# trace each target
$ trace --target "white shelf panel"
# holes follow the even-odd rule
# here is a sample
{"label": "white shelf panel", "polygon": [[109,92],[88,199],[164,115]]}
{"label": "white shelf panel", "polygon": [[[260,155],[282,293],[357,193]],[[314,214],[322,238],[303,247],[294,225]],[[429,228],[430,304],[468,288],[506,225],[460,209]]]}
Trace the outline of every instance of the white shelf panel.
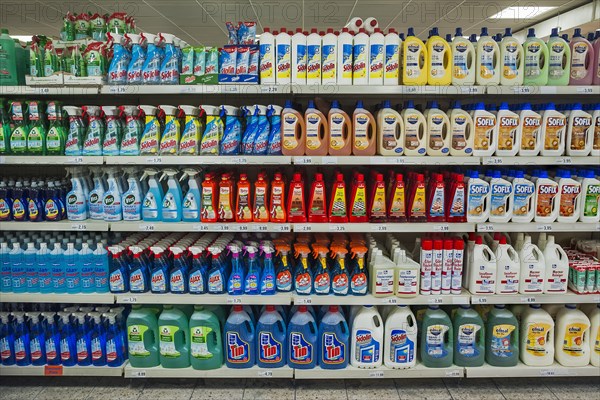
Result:
{"label": "white shelf panel", "polygon": [[481,161],[481,157],[457,157],[449,156],[443,157],[439,156],[400,156],[396,157],[392,156],[295,156],[292,158],[294,165],[480,165]]}
{"label": "white shelf panel", "polygon": [[317,305],[462,305],[470,304],[470,295],[464,289],[460,295],[421,295],[414,297],[398,297],[394,296],[382,297],[375,297],[370,294],[362,296],[357,296],[349,295],[345,296],[325,295],[318,295],[314,294],[308,295],[302,295],[294,294],[293,297],[294,304]]}
{"label": "white shelf panel", "polygon": [[600,232],[600,223],[585,223],[581,222],[571,223],[538,223],[534,222],[528,223],[517,223],[513,222],[507,223],[492,223],[489,222],[476,224],[477,232],[560,232]]}
{"label": "white shelf panel", "polygon": [[357,368],[349,365],[347,368],[334,370],[323,369],[319,367],[312,369],[295,369],[295,379],[361,379],[376,378],[380,379],[387,378],[460,378],[464,377],[464,368],[455,366],[448,368],[428,368],[419,363],[415,367],[407,369],[391,369],[383,366],[378,368],[368,369]]}
{"label": "white shelf panel", "polygon": [[294,232],[474,232],[475,226],[471,223],[437,223],[434,222],[430,223],[341,223],[337,224],[333,223],[311,223],[293,224],[293,228]]}
{"label": "white shelf panel", "polygon": [[518,366],[510,367],[496,367],[485,364],[481,367],[465,367],[466,378],[490,378],[513,377],[548,377],[573,376],[600,377],[600,368],[590,365],[582,367],[565,367],[555,362],[552,365],[543,367],[532,367],[519,362]]}
{"label": "white shelf panel", "polygon": [[329,85],[292,85],[292,92],[295,94],[304,94],[339,95],[343,94],[354,95],[420,95],[424,96],[433,95],[469,95],[484,94],[487,89],[483,86],[413,86],[391,85],[381,86],[383,85],[340,85],[333,84]]}
{"label": "white shelf panel", "polygon": [[527,294],[505,295],[498,294],[492,295],[478,295],[470,294],[472,304],[566,304],[571,303],[575,304],[594,303],[600,303],[600,294],[590,294],[580,295],[572,292],[568,292],[563,294]]}
{"label": "white shelf panel", "polygon": [[489,95],[556,95],[600,95],[600,86],[488,86],[486,92]]}
{"label": "white shelf panel", "polygon": [[98,88],[93,86],[0,86],[0,95],[4,96],[17,95],[70,95],[74,96],[79,95],[98,95]]}
{"label": "white shelf panel", "polygon": [[246,84],[219,84],[215,85],[123,85],[106,85],[100,88],[100,94],[140,95],[155,94],[169,94],[173,95],[182,94],[283,94],[290,94],[291,90],[289,85],[268,85]]}
{"label": "white shelf panel", "polygon": [[104,157],[106,164],[111,165],[205,165],[291,165],[291,156],[248,156],[246,155],[232,156],[162,156],[108,156]]}
{"label": "white shelf panel", "polygon": [[578,156],[557,156],[553,157],[549,156],[516,156],[512,157],[504,156],[495,156],[491,157],[482,157],[482,165],[516,165],[525,167],[530,166],[546,165],[550,166],[559,165],[586,165],[595,166],[600,165],[600,158],[592,156],[576,157]]}
{"label": "white shelf panel", "polygon": [[277,293],[273,295],[251,295],[233,296],[226,294],[205,294],[201,295],[187,294],[179,294],[129,293],[115,294],[117,304],[218,304],[225,304],[232,305],[236,304],[249,305],[290,305],[292,301],[292,293]]}
{"label": "white shelf panel", "polygon": [[68,303],[91,304],[114,304],[115,300],[115,295],[111,293],[70,294],[64,293],[59,294],[33,293],[0,293],[0,303]]}
{"label": "white shelf panel", "polygon": [[9,165],[101,165],[105,162],[102,156],[41,156],[26,155],[22,156],[0,156],[0,164]]}
{"label": "white shelf panel", "polygon": [[101,366],[74,366],[70,367],[58,366],[6,366],[2,365],[0,368],[0,376],[99,376],[108,376],[119,377],[123,376],[123,372],[124,366],[115,367]]}
{"label": "white shelf panel", "polygon": [[291,228],[291,224],[265,223],[199,223],[179,222],[175,223],[159,222],[131,221],[120,221],[109,224],[112,231],[129,232],[224,232],[289,232]]}
{"label": "white shelf panel", "polygon": [[24,222],[14,221],[0,222],[0,231],[108,231],[109,224],[107,222],[90,220],[82,221],[74,221],[65,220],[59,221]]}
{"label": "white shelf panel", "polygon": [[132,367],[128,364],[124,370],[124,377],[127,378],[293,378],[294,374],[294,370],[287,366],[279,368],[266,369],[255,366],[250,368],[238,369],[229,368],[225,366],[217,369],[209,370],[196,370],[190,367],[184,368],[163,368],[162,366],[147,368],[136,368]]}

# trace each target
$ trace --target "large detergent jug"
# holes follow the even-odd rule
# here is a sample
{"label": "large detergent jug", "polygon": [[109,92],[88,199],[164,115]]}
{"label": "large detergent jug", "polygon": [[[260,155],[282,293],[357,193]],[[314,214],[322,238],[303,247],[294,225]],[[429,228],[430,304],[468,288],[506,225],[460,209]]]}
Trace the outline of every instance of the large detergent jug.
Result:
{"label": "large detergent jug", "polygon": [[516,317],[503,305],[496,305],[491,310],[487,316],[486,329],[486,338],[485,359],[487,363],[493,366],[509,367],[517,365],[519,358],[519,326]]}
{"label": "large detergent jug", "polygon": [[548,72],[548,85],[559,86],[564,86],[569,85],[571,64],[571,49],[567,41],[562,38],[558,33],[559,28],[552,28],[550,36],[547,43],[549,53]]}
{"label": "large detergent jug", "polygon": [[596,367],[600,367],[600,304],[597,304],[595,308],[588,314],[591,324],[590,334],[591,336],[589,342],[590,342],[591,364]]}
{"label": "large detergent jug", "polygon": [[555,243],[553,235],[549,235],[545,246],[543,250],[544,259],[546,262],[546,268],[544,288],[544,293],[566,293],[568,284],[569,264],[568,256],[567,255],[561,246]]}
{"label": "large detergent jug", "polygon": [[222,367],[223,361],[223,352],[222,335],[219,320],[215,314],[202,306],[194,306],[194,312],[190,318],[189,326],[190,328],[190,357],[192,368],[200,370],[214,369]]}
{"label": "large detergent jug", "polygon": [[546,276],[546,264],[543,254],[537,246],[531,243],[531,237],[527,235],[523,244],[519,251],[520,269],[520,273],[519,292],[523,294],[542,293]]}
{"label": "large detergent jug", "polygon": [[483,243],[483,239],[481,236],[477,236],[472,252],[469,259],[470,263],[467,268],[469,268],[470,272],[468,284],[468,289],[474,294],[494,294],[496,289],[497,271],[497,261],[494,253],[487,245]]}
{"label": "large detergent jug", "polygon": [[390,156],[399,156],[403,154],[404,150],[405,135],[404,122],[402,116],[395,109],[391,108],[391,104],[389,100],[385,100],[382,104],[382,108],[377,112],[377,152],[379,155]]}
{"label": "large detergent jug", "polygon": [[554,361],[554,321],[548,312],[542,309],[539,304],[532,304],[522,314],[520,318],[520,358],[523,363],[529,366],[550,366]]}
{"label": "large detergent jug", "polygon": [[453,318],[454,344],[454,364],[458,366],[467,367],[479,367],[483,365],[485,353],[485,330],[483,321],[479,313],[467,305],[461,305],[456,311]]}
{"label": "large detergent jug", "polygon": [[417,353],[417,331],[416,318],[408,306],[401,305],[394,308],[387,316],[385,320],[384,353],[384,363],[386,367],[402,369],[413,367],[416,363]]}
{"label": "large detergent jug", "polygon": [[549,51],[548,47],[544,41],[536,37],[534,28],[529,28],[526,40],[523,44],[524,58],[524,64],[523,85],[539,86],[545,86],[548,82],[549,55]]}
{"label": "large detergent jug", "polygon": [[543,111],[542,124],[543,139],[544,143],[541,149],[541,156],[559,156],[563,154],[565,147],[565,140],[567,133],[567,119],[564,114],[556,110],[554,103],[548,103]]}
{"label": "large detergent jug", "polygon": [[363,102],[359,100],[356,105],[355,109],[353,113],[352,124],[353,129],[352,136],[352,155],[372,156],[375,154],[376,146],[376,124],[375,119],[371,113],[363,107]]}
{"label": "large detergent jug", "polygon": [[267,305],[265,310],[259,318],[256,329],[257,341],[257,347],[256,351],[257,359],[257,366],[264,368],[276,368],[284,366],[287,360],[286,353],[286,341],[287,337],[284,319],[273,305]]}
{"label": "large detergent jug", "polygon": [[352,146],[352,123],[348,114],[343,110],[342,110],[338,101],[334,100],[332,103],[328,116],[328,122],[330,135],[329,140],[329,155],[342,156],[347,156],[351,154]]}
{"label": "large detergent jug", "polygon": [[497,85],[500,83],[501,67],[500,51],[498,43],[493,38],[488,35],[488,31],[486,27],[483,27],[477,44],[476,55],[477,53],[476,68],[476,78],[475,80],[477,85]]}
{"label": "large detergent jug", "polygon": [[421,323],[420,346],[420,354],[423,365],[430,368],[447,368],[451,366],[453,361],[453,329],[451,320],[446,313],[437,306],[429,306],[423,315],[423,319]]}
{"label": "large detergent jug", "polygon": [[133,306],[132,310],[127,317],[127,337],[129,360],[131,366],[137,368],[148,368],[158,366],[160,362],[159,357],[159,336],[157,315],[157,310],[150,308],[143,308],[140,306]]}
{"label": "large detergent jug", "polygon": [[285,107],[281,113],[282,150],[282,154],[291,156],[304,155],[305,151],[306,131],[306,127],[303,115],[294,109],[291,100],[286,100]]}
{"label": "large detergent jug", "polygon": [[592,149],[595,135],[592,114],[582,110],[581,103],[576,103],[571,106],[568,118],[566,145],[566,154],[573,156],[588,156]]}
{"label": "large detergent jug", "polygon": [[410,27],[407,34],[406,39],[403,43],[403,73],[402,77],[404,85],[426,85],[428,80],[427,66],[428,62],[427,49],[425,45],[419,38],[414,35],[414,29]]}
{"label": "large detergent jug", "polygon": [[241,305],[234,305],[224,327],[223,339],[225,348],[226,360],[227,367],[232,368],[250,368],[256,364],[256,346],[255,327],[249,314],[245,311]]}
{"label": "large detergent jug", "polygon": [[508,244],[506,236],[502,235],[499,241],[495,252],[497,267],[497,280],[495,294],[517,294],[519,290],[520,274],[520,270],[521,266],[518,254],[512,246]]}
{"label": "large detergent jug", "polygon": [[309,100],[304,116],[306,131],[306,146],[305,155],[318,155],[322,156],[327,154],[329,146],[329,128],[327,118],[321,111],[316,108],[314,101]]}
{"label": "large detergent jug", "polygon": [[170,305],[165,305],[158,319],[160,354],[160,363],[163,368],[184,368],[190,366],[190,356],[189,358],[190,344],[188,316],[181,310]]}
{"label": "large detergent jug", "polygon": [[449,152],[451,156],[469,156],[473,154],[474,136],[472,115],[462,109],[460,101],[454,101],[451,105],[448,111],[448,116],[450,125],[449,129],[450,143],[450,148]]}
{"label": "large detergent jug", "polygon": [[486,110],[485,106],[482,102],[478,102],[475,106],[471,114],[473,119],[474,129],[474,145],[473,156],[490,156],[495,152],[497,145],[497,118],[495,114]]}
{"label": "large detergent jug", "polygon": [[437,27],[433,27],[426,42],[427,52],[427,84],[432,85],[450,85],[452,82],[452,54],[450,46],[446,40],[439,35]]}
{"label": "large detergent jug", "polygon": [[469,39],[463,37],[462,28],[457,28],[451,45],[452,63],[452,85],[474,85],[476,73],[476,55],[474,46]]}
{"label": "large detergent jug", "polygon": [[426,113],[427,139],[426,141],[427,155],[432,156],[445,156],[450,153],[451,139],[450,122],[447,114],[438,108],[438,103],[434,100]]}
{"label": "large detergent jug", "polygon": [[287,331],[288,335],[287,363],[289,367],[300,369],[313,369],[317,364],[318,329],[315,318],[309,311],[307,306],[301,305],[293,315],[289,322]]}
{"label": "large detergent jug", "polygon": [[557,312],[555,328],[555,359],[562,365],[568,367],[576,367],[585,366],[590,363],[590,339],[590,321],[586,315],[573,304],[566,304],[564,308]]}
{"label": "large detergent jug", "polygon": [[349,337],[350,332],[346,320],[336,305],[330,305],[328,310],[322,317],[319,324],[318,335],[318,352],[319,356],[318,361],[319,366],[323,369],[342,369],[347,368],[350,348]]}
{"label": "large detergent jug", "polygon": [[524,69],[525,59],[522,44],[512,36],[511,28],[506,28],[504,35],[500,44],[500,50],[501,68],[502,74],[500,80],[501,85],[522,85],[524,77]]}
{"label": "large detergent jug", "polygon": [[352,322],[351,347],[351,357],[350,361],[352,366],[360,368],[376,368],[382,365],[382,357],[384,333],[384,326],[380,315],[376,307],[370,306],[363,306],[357,313]]}
{"label": "large detergent jug", "polygon": [[405,138],[404,155],[411,156],[425,155],[426,151],[427,121],[421,112],[415,108],[412,100],[409,100],[401,113],[403,120],[405,131]]}
{"label": "large detergent jug", "polygon": [[593,82],[594,63],[597,62],[597,57],[595,53],[593,45],[585,38],[581,34],[581,28],[575,28],[573,36],[569,44],[571,51],[571,65],[569,85],[591,85]]}

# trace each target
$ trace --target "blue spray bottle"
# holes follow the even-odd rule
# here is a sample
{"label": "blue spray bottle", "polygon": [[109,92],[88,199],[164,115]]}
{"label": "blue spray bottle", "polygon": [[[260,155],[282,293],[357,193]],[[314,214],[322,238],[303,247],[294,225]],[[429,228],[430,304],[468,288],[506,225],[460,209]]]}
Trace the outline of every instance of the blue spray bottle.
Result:
{"label": "blue spray bottle", "polygon": [[165,42],[165,54],[160,67],[160,83],[165,84],[174,85],[179,84],[179,58],[178,51],[174,45],[175,35],[164,33],[158,33],[160,42]]}
{"label": "blue spray bottle", "polygon": [[226,366],[230,368],[250,368],[256,364],[256,345],[255,328],[251,318],[241,305],[234,305],[224,327],[224,341],[226,349]]}
{"label": "blue spray bottle", "polygon": [[235,243],[228,244],[228,248],[231,253],[231,272],[229,276],[227,287],[228,294],[233,295],[240,295],[244,294],[245,274],[243,263],[240,258],[241,249],[239,245]]}
{"label": "blue spray bottle", "polygon": [[25,315],[21,312],[15,312],[13,315],[15,319],[14,337],[15,357],[16,365],[21,366],[30,365],[31,361],[30,352],[30,344],[28,324],[25,320]]}
{"label": "blue spray bottle", "polygon": [[282,155],[281,136],[281,114],[283,109],[281,106],[273,105],[268,105],[267,116],[269,118],[270,132],[269,130],[268,148],[267,155]]}
{"label": "blue spray bottle", "polygon": [[43,326],[43,318],[41,314],[33,312],[25,314],[29,317],[29,343],[31,360],[31,364],[38,366],[46,364],[46,359],[45,338]]}
{"label": "blue spray bottle", "polygon": [[245,250],[248,256],[248,271],[245,278],[244,283],[244,293],[248,295],[255,295],[260,294],[260,282],[261,276],[260,267],[257,258],[257,248],[253,246],[246,246]]}
{"label": "blue spray bottle", "polygon": [[168,293],[170,290],[170,284],[169,275],[170,265],[169,260],[165,252],[165,249],[160,246],[153,246],[149,248],[153,256],[150,283],[152,293]]}
{"label": "blue spray bottle", "polygon": [[81,312],[72,313],[75,319],[75,333],[76,353],[77,365],[82,366],[87,366],[91,365],[91,346],[90,333],[87,329],[85,320],[86,314]]}
{"label": "blue spray bottle", "polygon": [[67,312],[59,312],[58,314],[60,318],[59,330],[60,334],[60,358],[63,366],[73,366],[77,364],[77,350],[75,334],[75,330],[73,325],[70,320],[70,314]]}
{"label": "blue spray bottle", "polygon": [[276,247],[277,254],[278,256],[276,260],[276,286],[277,292],[290,292],[293,287],[293,280],[291,268],[291,263],[289,258],[290,246],[287,244],[278,244],[274,247]]}
{"label": "blue spray bottle", "polygon": [[131,55],[128,50],[124,47],[124,43],[126,40],[123,36],[112,32],[107,32],[106,34],[108,41],[113,43],[113,56],[108,69],[107,78],[108,83],[112,85],[123,85],[127,83],[127,72],[129,64],[131,60]]}
{"label": "blue spray bottle", "polygon": [[287,346],[286,339],[286,327],[283,318],[273,305],[267,305],[265,310],[259,318],[256,329],[257,341],[257,348],[256,350],[258,366],[262,368],[274,368],[283,367],[286,363],[286,350]]}
{"label": "blue spray bottle", "polygon": [[328,311],[321,319],[319,326],[319,348],[318,352],[319,356],[318,362],[321,368],[326,369],[343,369],[347,367],[349,355],[349,330],[348,325],[344,317],[339,311],[339,307],[335,305],[330,305]]}
{"label": "blue spray bottle", "polygon": [[295,245],[297,260],[294,272],[294,287],[297,294],[308,295],[312,293],[313,283],[313,273],[308,261],[308,257],[310,253],[308,246],[304,245]]}
{"label": "blue spray bottle", "polygon": [[314,292],[319,295],[328,295],[331,290],[331,278],[327,262],[327,258],[328,248],[325,246],[313,244],[313,254],[315,258],[314,271],[314,279],[313,284]]}
{"label": "blue spray bottle", "polygon": [[349,288],[349,273],[346,267],[346,259],[347,249],[340,246],[332,246],[331,250],[334,257],[333,266],[331,273],[332,287],[332,292],[336,295],[347,295]]}
{"label": "blue spray bottle", "polygon": [[131,51],[131,59],[127,68],[127,84],[142,84],[142,69],[145,62],[146,56],[146,52],[143,47],[142,43],[144,39],[142,35],[135,34],[131,33],[126,33],[125,38],[130,42],[132,46]]}
{"label": "blue spray bottle", "polygon": [[146,58],[143,64],[142,71],[142,83],[144,84],[155,85],[160,84],[160,71],[162,60],[162,52],[156,44],[157,35],[142,32],[141,37],[147,41],[147,45]]}
{"label": "blue spray bottle", "polygon": [[208,287],[208,273],[209,261],[205,254],[205,250],[204,247],[198,245],[194,245],[187,248],[192,254],[192,265],[190,270],[188,287],[190,294],[203,294],[207,293]]}
{"label": "blue spray bottle", "polygon": [[173,256],[173,266],[169,273],[170,289],[171,293],[178,294],[183,294],[188,293],[188,278],[189,272],[188,259],[187,255],[184,251],[184,249],[178,246],[173,246],[169,248]]}
{"label": "blue spray bottle", "polygon": [[9,312],[0,312],[0,360],[3,365],[8,366],[16,364],[15,352],[14,335],[14,330],[13,321],[11,321],[10,314]]}
{"label": "blue spray bottle", "polygon": [[246,109],[247,115],[247,123],[246,128],[243,135],[241,145],[241,154],[253,154],[254,144],[255,139],[258,133],[259,125],[259,108],[256,104],[250,108]]}
{"label": "blue spray bottle", "polygon": [[242,137],[242,127],[241,122],[238,116],[240,110],[236,107],[224,105],[221,108],[220,117],[224,118],[225,124],[223,136],[222,140],[220,142],[220,155],[236,155],[240,153],[240,145]]}
{"label": "blue spray bottle", "polygon": [[254,143],[253,148],[252,154],[257,155],[266,155],[268,152],[270,131],[271,129],[268,117],[267,116],[268,110],[266,106],[260,105],[256,105],[259,111],[258,118],[258,123],[257,132],[253,142]]}
{"label": "blue spray bottle", "polygon": [[129,266],[129,288],[132,293],[144,293],[150,291],[150,273],[149,268],[146,262],[146,258],[142,257],[143,253],[143,249],[139,246],[135,245],[129,247],[130,252],[134,255]]}
{"label": "blue spray bottle", "polygon": [[272,257],[275,250],[271,242],[264,242],[260,247],[264,255],[263,268],[260,283],[260,295],[274,295],[276,292],[276,275]]}
{"label": "blue spray bottle", "polygon": [[91,354],[91,361],[94,366],[102,366],[106,365],[106,334],[105,325],[99,312],[93,312],[89,314],[91,320],[90,323],[91,327],[90,332]]}
{"label": "blue spray bottle", "polygon": [[219,246],[214,246],[214,245],[207,248],[211,255],[211,267],[208,273],[208,293],[213,294],[222,294],[226,293],[227,286],[226,283],[229,278],[225,276],[226,274],[226,269],[221,258],[222,248]]}
{"label": "blue spray bottle", "polygon": [[44,335],[44,343],[46,354],[46,363],[49,365],[61,365],[60,342],[60,333],[56,321],[56,314],[52,313],[42,313],[45,322]]}
{"label": "blue spray bottle", "polygon": [[368,286],[367,271],[365,267],[365,255],[367,251],[367,247],[362,246],[351,247],[352,255],[352,267],[350,277],[350,293],[353,295],[366,295]]}
{"label": "blue spray bottle", "polygon": [[153,168],[145,168],[141,180],[142,180],[148,177],[148,190],[144,198],[142,206],[142,219],[145,221],[161,221],[162,215],[162,203],[164,196],[163,188],[156,176],[160,172]]}
{"label": "blue spray bottle", "polygon": [[162,200],[162,207],[161,220],[165,222],[181,222],[182,218],[182,201],[183,197],[182,190],[176,177],[178,171],[172,168],[168,168],[163,171],[162,180],[165,176],[168,177],[167,182],[167,186],[168,188]]}
{"label": "blue spray bottle", "polygon": [[183,174],[179,181],[189,178],[187,182],[188,189],[183,199],[182,206],[182,220],[185,222],[196,222],[200,221],[201,196],[200,191],[200,185],[197,177],[200,172],[194,168],[183,168]]}
{"label": "blue spray bottle", "polygon": [[288,366],[300,369],[311,369],[315,367],[317,363],[317,340],[318,330],[314,316],[309,312],[307,306],[301,305],[291,318],[288,327]]}
{"label": "blue spray bottle", "polygon": [[124,336],[120,326],[117,320],[118,313],[109,312],[111,313],[104,313],[103,316],[107,320],[108,326],[106,333],[106,359],[108,367],[117,367],[123,364],[125,356],[124,351],[125,351]]}

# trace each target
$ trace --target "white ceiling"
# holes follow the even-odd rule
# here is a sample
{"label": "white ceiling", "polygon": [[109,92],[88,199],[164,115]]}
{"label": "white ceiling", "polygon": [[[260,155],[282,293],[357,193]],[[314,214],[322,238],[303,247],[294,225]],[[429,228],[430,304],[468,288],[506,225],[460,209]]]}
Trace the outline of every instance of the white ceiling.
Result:
{"label": "white ceiling", "polygon": [[537,0],[540,6],[556,6],[556,9],[532,19],[517,19],[488,20],[490,16],[509,6],[532,6],[533,1],[498,0],[491,2],[468,0],[441,1],[437,0],[336,0],[332,1],[304,0],[225,0],[221,1],[181,0],[129,0],[124,2],[110,1],[39,1],[25,0],[20,2],[3,5],[0,26],[8,28],[11,34],[20,35],[42,34],[57,36],[62,25],[62,16],[69,10],[76,13],[87,11],[106,13],[125,11],[135,16],[139,30],[149,32],[170,32],[191,44],[222,45],[226,39],[225,21],[258,21],[258,34],[267,26],[274,29],[303,27],[306,31],[313,27],[323,30],[328,27],[339,29],[352,17],[376,17],[381,28],[395,28],[403,33],[412,25],[418,35],[425,38],[430,27],[438,26],[441,34],[453,33],[455,27],[462,26],[464,34],[479,33],[482,26],[488,26],[490,33],[502,32],[506,26],[516,31],[591,1],[587,0]]}

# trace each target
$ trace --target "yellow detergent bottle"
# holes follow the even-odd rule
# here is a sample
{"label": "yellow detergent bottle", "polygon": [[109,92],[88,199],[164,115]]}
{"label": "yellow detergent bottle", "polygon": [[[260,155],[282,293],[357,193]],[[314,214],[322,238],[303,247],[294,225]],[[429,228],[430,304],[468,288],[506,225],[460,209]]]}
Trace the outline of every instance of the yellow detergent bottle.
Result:
{"label": "yellow detergent bottle", "polygon": [[500,81],[500,50],[497,42],[493,38],[488,35],[488,31],[486,27],[483,27],[481,31],[480,38],[477,44],[476,55],[477,53],[476,70],[476,85],[499,85]]}
{"label": "yellow detergent bottle", "polygon": [[426,44],[427,50],[427,83],[430,85],[450,85],[452,80],[452,69],[451,48],[447,41],[438,34],[438,27],[433,27]]}
{"label": "yellow detergent bottle", "polygon": [[427,49],[424,43],[414,35],[414,29],[409,27],[406,39],[403,44],[403,85],[427,85],[427,73],[426,69],[427,59]]}

